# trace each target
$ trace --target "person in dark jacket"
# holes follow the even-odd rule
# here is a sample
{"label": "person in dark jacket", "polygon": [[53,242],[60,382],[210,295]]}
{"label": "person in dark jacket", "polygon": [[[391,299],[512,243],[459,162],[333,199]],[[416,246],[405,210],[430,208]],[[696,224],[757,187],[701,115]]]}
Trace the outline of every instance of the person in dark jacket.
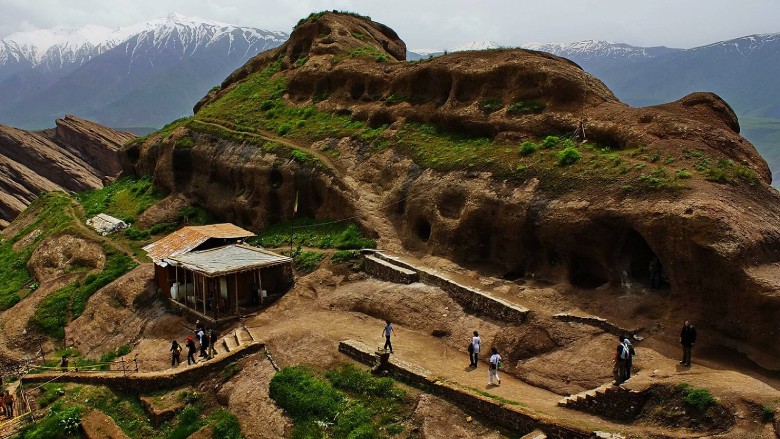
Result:
{"label": "person in dark jacket", "polygon": [[690,367],[691,365],[691,352],[696,340],[696,330],[693,325],[690,324],[690,321],[686,320],[681,330],[680,335],[680,342],[683,347],[683,358],[680,364]]}
{"label": "person in dark jacket", "polygon": [[182,349],[178,342],[175,340],[173,340],[172,343],[170,350],[172,356],[171,363],[171,367],[173,367],[179,364],[180,362],[180,353]]}
{"label": "person in dark jacket", "polygon": [[187,357],[188,365],[192,364],[196,364],[196,361],[194,355],[197,349],[194,341],[192,337],[188,337],[186,344],[186,346],[188,349],[188,355]]}

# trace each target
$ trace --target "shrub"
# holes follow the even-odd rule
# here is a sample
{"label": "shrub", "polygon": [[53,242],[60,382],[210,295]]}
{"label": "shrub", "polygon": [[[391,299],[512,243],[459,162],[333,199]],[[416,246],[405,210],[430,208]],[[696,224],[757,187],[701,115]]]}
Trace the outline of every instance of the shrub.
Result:
{"label": "shrub", "polygon": [[682,179],[687,179],[692,177],[692,173],[683,169],[682,169],[677,172],[677,178]]}
{"label": "shrub", "polygon": [[301,367],[288,367],[275,374],[270,383],[269,396],[292,417],[296,420],[333,420],[341,410],[344,399],[340,393],[326,382],[313,376],[308,369]]}
{"label": "shrub", "polygon": [[535,143],[530,141],[525,141],[527,142],[522,143],[520,147],[520,153],[525,156],[530,155],[537,151],[538,147]]}
{"label": "shrub", "polygon": [[551,149],[557,147],[561,141],[560,137],[554,136],[548,136],[544,138],[541,144],[541,148],[544,149]]}
{"label": "shrub", "polygon": [[762,419],[766,422],[770,422],[774,420],[775,416],[775,410],[773,407],[769,406],[763,406],[762,409]]}
{"label": "shrub", "polygon": [[708,390],[700,388],[689,388],[685,390],[685,395],[683,400],[686,405],[698,411],[702,412],[716,403],[716,400]]}
{"label": "shrub", "polygon": [[518,101],[508,106],[507,113],[512,114],[530,114],[539,113],[543,111],[545,107],[544,104],[534,101]]}
{"label": "shrub", "polygon": [[182,138],[178,140],[175,144],[175,148],[191,148],[194,146],[194,142],[192,138],[188,137],[182,137]]}
{"label": "shrub", "polygon": [[577,148],[573,146],[567,146],[566,148],[560,151],[557,155],[558,164],[562,166],[567,166],[577,162],[581,158],[581,154]]}
{"label": "shrub", "polygon": [[292,128],[292,126],[288,123],[284,123],[278,127],[277,132],[278,134],[283,136],[284,135],[288,134]]}
{"label": "shrub", "polygon": [[335,387],[341,390],[366,396],[395,399],[399,399],[404,396],[404,392],[394,388],[394,383],[392,379],[387,377],[382,378],[378,378],[365,371],[359,369],[352,364],[347,364],[339,367],[335,370],[326,372],[325,375]]}
{"label": "shrub", "polygon": [[142,240],[147,239],[150,235],[148,231],[136,229],[133,225],[130,227],[126,228],[123,232],[126,237],[131,240]]}
{"label": "shrub", "polygon": [[234,415],[224,410],[219,410],[211,416],[215,422],[213,427],[212,438],[215,439],[243,439],[240,429],[240,425],[237,417]]}
{"label": "shrub", "polygon": [[500,99],[491,98],[481,101],[479,104],[481,110],[485,112],[493,112],[498,110],[502,108],[503,104]]}
{"label": "shrub", "polygon": [[177,424],[175,429],[168,434],[167,439],[184,439],[189,437],[204,425],[204,421],[200,419],[199,406],[187,406],[177,417]]}
{"label": "shrub", "polygon": [[304,56],[297,59],[294,64],[294,67],[300,67],[304,65],[308,60],[308,56]]}

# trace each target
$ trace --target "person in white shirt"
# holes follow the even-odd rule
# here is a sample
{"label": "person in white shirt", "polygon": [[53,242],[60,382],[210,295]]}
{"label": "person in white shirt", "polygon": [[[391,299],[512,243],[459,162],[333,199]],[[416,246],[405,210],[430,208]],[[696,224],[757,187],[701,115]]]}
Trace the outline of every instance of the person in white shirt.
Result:
{"label": "person in white shirt", "polygon": [[498,382],[495,385],[501,386],[501,381],[498,375],[498,370],[500,366],[501,361],[501,357],[498,353],[496,348],[494,346],[491,350],[492,354],[489,360],[490,364],[489,375],[489,385],[494,385],[494,383],[494,379]]}
{"label": "person in white shirt", "polygon": [[480,346],[481,340],[477,331],[473,331],[473,336],[471,340],[470,361],[470,367],[476,368],[478,364],[478,357],[480,350]]}
{"label": "person in white shirt", "polygon": [[393,326],[391,322],[390,321],[386,321],[386,325],[384,329],[383,330],[383,335],[385,336],[386,340],[384,347],[384,350],[387,351],[389,347],[390,352],[393,353],[393,350],[391,342],[391,334],[394,334]]}

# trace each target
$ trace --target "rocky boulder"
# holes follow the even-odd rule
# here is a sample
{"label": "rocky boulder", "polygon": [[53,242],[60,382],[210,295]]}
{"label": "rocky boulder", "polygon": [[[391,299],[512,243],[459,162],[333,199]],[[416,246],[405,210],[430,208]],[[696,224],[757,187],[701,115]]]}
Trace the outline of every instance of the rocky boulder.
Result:
{"label": "rocky boulder", "polygon": [[132,134],[116,131],[89,121],[71,116],[56,120],[56,128],[39,132],[31,132],[0,125],[0,195],[0,220],[10,221],[42,192],[55,190],[80,191],[102,187],[102,179],[106,176],[115,176],[121,171],[116,150],[126,142],[134,138]]}

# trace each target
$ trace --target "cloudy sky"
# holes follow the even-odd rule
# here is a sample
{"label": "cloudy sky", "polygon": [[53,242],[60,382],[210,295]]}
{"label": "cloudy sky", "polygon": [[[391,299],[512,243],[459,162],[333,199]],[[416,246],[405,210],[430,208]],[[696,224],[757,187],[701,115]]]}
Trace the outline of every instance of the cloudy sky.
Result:
{"label": "cloudy sky", "polygon": [[588,39],[616,41],[645,46],[658,45],[686,48],[751,34],[780,32],[780,1],[776,0],[631,0],[395,0],[330,0],[112,0],[0,0],[0,37],[19,31],[57,26],[76,27],[88,24],[117,27],[167,15],[173,12],[241,25],[289,32],[296,21],[312,12],[328,9],[350,10],[366,15],[395,29],[410,49],[421,48],[444,49],[464,42],[490,40],[503,45],[513,45],[523,42],[570,42]]}

